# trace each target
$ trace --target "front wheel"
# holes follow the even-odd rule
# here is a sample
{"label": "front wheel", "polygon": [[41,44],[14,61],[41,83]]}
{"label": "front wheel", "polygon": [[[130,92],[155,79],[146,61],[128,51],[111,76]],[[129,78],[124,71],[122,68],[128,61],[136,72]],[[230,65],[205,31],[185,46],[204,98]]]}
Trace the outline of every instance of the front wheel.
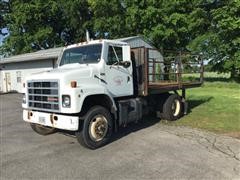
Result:
{"label": "front wheel", "polygon": [[94,106],[89,110],[85,116],[83,124],[76,133],[76,136],[79,143],[84,146],[91,149],[95,149],[100,147],[104,145],[109,142],[110,139],[112,134],[112,129],[113,125],[112,121],[112,117],[109,111],[105,108],[101,106]]}
{"label": "front wheel", "polygon": [[33,123],[30,123],[31,128],[37,133],[41,135],[47,135],[52,134],[56,132],[56,129],[54,128],[48,127],[41,125]]}

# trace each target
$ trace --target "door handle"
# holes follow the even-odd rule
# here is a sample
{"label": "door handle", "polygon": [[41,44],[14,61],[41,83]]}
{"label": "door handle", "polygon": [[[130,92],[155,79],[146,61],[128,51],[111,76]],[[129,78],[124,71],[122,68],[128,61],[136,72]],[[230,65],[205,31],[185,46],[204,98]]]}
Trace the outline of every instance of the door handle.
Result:
{"label": "door handle", "polygon": [[130,77],[128,75],[127,77],[127,82],[129,82],[130,81]]}

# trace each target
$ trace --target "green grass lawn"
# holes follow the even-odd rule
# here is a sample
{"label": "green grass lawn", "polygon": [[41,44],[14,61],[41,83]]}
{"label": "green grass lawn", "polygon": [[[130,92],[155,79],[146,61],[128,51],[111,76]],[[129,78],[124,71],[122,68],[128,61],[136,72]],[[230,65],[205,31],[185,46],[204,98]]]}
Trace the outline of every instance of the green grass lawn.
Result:
{"label": "green grass lawn", "polygon": [[[199,88],[191,89],[187,89],[187,99],[189,103],[189,113],[185,116],[179,120],[172,122],[162,121],[162,123],[181,126],[188,126],[207,130],[219,133],[225,133],[229,134],[234,133],[240,138],[240,84],[233,82],[228,81],[227,77],[212,77],[213,74],[207,74],[206,80],[203,86]],[[214,82],[214,79],[219,80]]]}

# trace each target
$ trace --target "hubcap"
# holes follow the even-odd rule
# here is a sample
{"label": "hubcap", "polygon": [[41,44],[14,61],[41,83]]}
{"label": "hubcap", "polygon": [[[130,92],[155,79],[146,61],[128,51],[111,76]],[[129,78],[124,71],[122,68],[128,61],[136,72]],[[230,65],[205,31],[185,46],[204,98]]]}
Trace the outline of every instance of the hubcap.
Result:
{"label": "hubcap", "polygon": [[103,115],[97,115],[91,120],[89,128],[89,132],[90,138],[94,141],[100,141],[106,136],[108,129],[108,123],[106,119]]}
{"label": "hubcap", "polygon": [[179,100],[175,99],[172,105],[172,111],[174,116],[177,116],[180,112],[180,104]]}

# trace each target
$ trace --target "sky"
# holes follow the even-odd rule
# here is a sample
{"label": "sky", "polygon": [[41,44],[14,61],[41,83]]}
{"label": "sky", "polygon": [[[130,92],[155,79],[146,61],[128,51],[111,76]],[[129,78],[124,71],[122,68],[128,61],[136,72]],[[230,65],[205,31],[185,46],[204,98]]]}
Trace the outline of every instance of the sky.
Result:
{"label": "sky", "polygon": [[[0,46],[4,45],[3,44],[3,42],[4,36],[0,35]],[[3,32],[5,33],[6,31],[8,33],[7,28],[3,28],[2,31]],[[4,55],[0,54],[0,60],[2,60],[3,56]],[[6,35],[8,36],[10,34]],[[6,36],[5,35],[5,37],[6,37]]]}
{"label": "sky", "polygon": [[0,47],[2,44],[3,38],[0,34]]}
{"label": "sky", "polygon": [[[3,37],[4,36],[0,35],[0,46],[2,46]],[[2,60],[2,56],[3,57],[1,53],[0,55],[0,60]]]}
{"label": "sky", "polygon": [[[0,47],[2,44],[2,42],[4,38],[1,34],[0,36]],[[3,28],[2,31],[4,33],[8,33],[8,32],[7,28]]]}

